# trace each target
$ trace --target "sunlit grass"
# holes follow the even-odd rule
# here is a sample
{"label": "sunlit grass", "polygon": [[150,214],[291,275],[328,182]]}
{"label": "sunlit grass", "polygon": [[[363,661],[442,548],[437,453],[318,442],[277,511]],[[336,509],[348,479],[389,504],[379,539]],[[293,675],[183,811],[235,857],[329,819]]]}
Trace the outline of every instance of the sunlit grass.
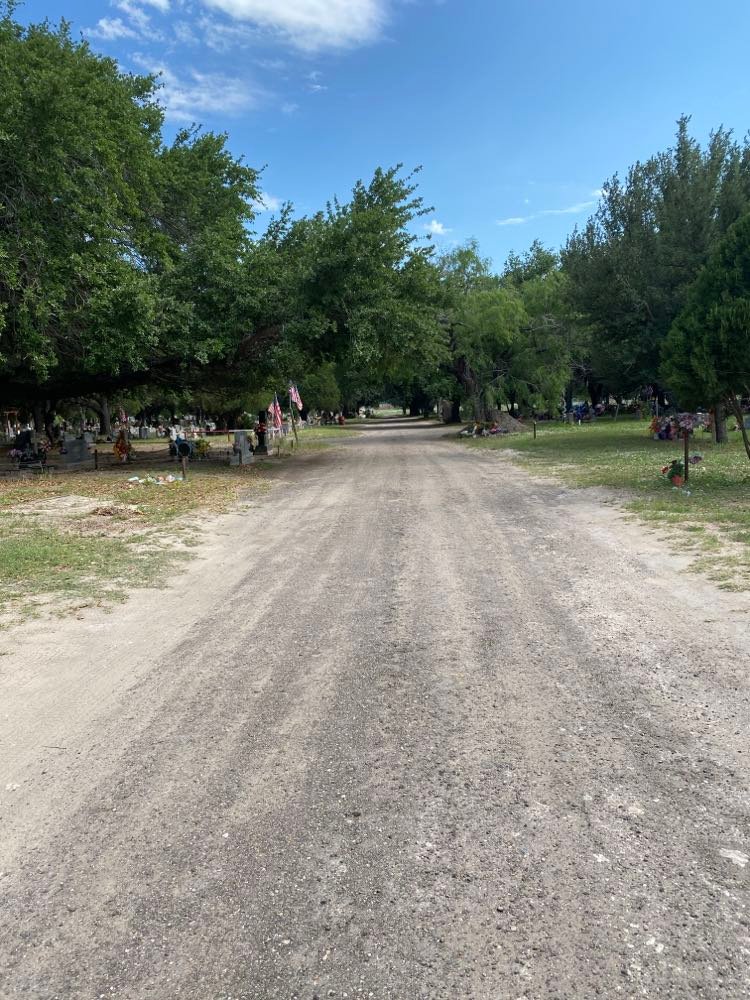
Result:
{"label": "sunlit grass", "polygon": [[602,420],[581,426],[539,423],[536,441],[530,433],[468,440],[470,447],[512,451],[516,459],[534,471],[553,475],[573,487],[604,487],[619,494],[627,508],[652,525],[663,529],[675,544],[698,544],[704,555],[694,566],[728,589],[750,589],[750,466],[738,432],[730,433],[730,444],[715,446],[709,434],[699,431],[690,440],[690,454],[701,454],[705,461],[690,468],[687,487],[675,490],[659,470],[683,454],[683,441],[654,441],[649,432],[649,423],[626,418],[618,421]]}

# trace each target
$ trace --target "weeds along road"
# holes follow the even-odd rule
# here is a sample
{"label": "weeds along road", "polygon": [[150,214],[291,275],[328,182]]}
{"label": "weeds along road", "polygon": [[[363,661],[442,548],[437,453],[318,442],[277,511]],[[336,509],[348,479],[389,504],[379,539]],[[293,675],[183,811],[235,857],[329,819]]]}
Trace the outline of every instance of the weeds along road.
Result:
{"label": "weeds along road", "polygon": [[398,422],[368,427],[360,438],[284,471],[286,479],[259,507],[222,523],[234,526],[170,594],[133,601],[113,616],[61,624],[52,647],[29,641],[0,662],[0,768],[3,835],[0,847],[0,997],[249,1000],[375,997],[403,1000],[627,997],[736,998],[750,996],[748,673],[746,627],[734,626],[721,596],[690,601],[700,583],[682,580],[667,559],[648,561],[631,547],[627,526],[597,519],[592,502],[552,484],[534,482],[503,459],[444,440],[445,429]]}

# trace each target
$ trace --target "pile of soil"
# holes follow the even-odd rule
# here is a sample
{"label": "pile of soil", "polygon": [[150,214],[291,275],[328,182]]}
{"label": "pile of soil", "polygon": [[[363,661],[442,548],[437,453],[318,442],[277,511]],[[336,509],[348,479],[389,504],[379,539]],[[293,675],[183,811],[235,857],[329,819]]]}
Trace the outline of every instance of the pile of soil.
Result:
{"label": "pile of soil", "polygon": [[[483,424],[488,430],[494,420],[501,432],[506,433],[522,433],[530,431],[531,428],[508,414],[504,412],[496,412],[492,419]],[[460,433],[471,432],[474,425],[472,421],[462,429]]]}
{"label": "pile of soil", "polygon": [[527,432],[530,428],[525,425],[520,421],[506,413],[498,413],[493,417],[500,429],[512,433],[516,433]]}

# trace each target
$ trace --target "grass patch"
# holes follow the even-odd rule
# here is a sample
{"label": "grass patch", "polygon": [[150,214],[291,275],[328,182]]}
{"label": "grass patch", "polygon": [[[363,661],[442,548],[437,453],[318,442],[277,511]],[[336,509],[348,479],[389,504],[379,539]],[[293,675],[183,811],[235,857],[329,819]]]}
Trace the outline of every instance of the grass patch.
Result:
{"label": "grass patch", "polygon": [[[189,464],[187,480],[182,481],[180,466],[165,459],[164,463],[104,467],[99,470],[0,479],[0,625],[8,625],[52,607],[61,612],[94,603],[105,605],[123,599],[132,588],[156,585],[168,576],[170,567],[200,545],[201,537],[198,515],[222,513],[240,500],[260,496],[270,488],[270,480],[263,468],[271,466],[271,460],[241,467],[198,461]],[[300,451],[317,450],[357,433],[346,428],[324,427],[300,431]],[[130,482],[131,477],[155,479],[171,475],[179,478],[173,483]],[[137,450],[166,449],[166,442],[135,442]],[[284,439],[282,455],[291,455],[291,435]]]}
{"label": "grass patch", "polygon": [[615,422],[608,418],[581,427],[558,424],[539,424],[537,440],[530,434],[464,440],[473,448],[510,451],[515,459],[534,472],[556,477],[572,487],[604,487],[620,495],[626,509],[661,529],[674,544],[698,545],[703,556],[692,567],[716,580],[724,589],[750,589],[750,466],[739,433],[730,433],[730,444],[716,446],[709,435],[700,431],[691,438],[690,452],[702,454],[705,461],[691,469],[686,489],[674,489],[659,470],[674,458],[682,458],[683,442],[654,441],[648,432],[649,422],[623,418]]}
{"label": "grass patch", "polygon": [[141,550],[144,535],[135,535],[130,538],[115,538],[104,536],[87,537],[61,531],[53,527],[25,523],[19,518],[3,523],[0,538],[0,584],[5,595],[15,604],[41,594],[63,595],[70,600],[107,598],[113,600],[124,598],[129,588],[155,584],[166,563],[176,557],[176,553],[167,551],[159,545],[149,545]]}
{"label": "grass patch", "polygon": [[274,441],[268,440],[269,455],[275,458],[280,448],[281,457],[287,457],[297,452],[316,451],[321,450],[336,442],[336,441],[359,436],[358,432],[347,427],[331,426],[323,426],[321,427],[303,428],[298,431],[298,443],[295,439],[293,434],[289,434]]}
{"label": "grass patch", "polygon": [[168,463],[161,467],[144,470],[136,466],[118,466],[102,470],[56,475],[36,475],[21,479],[0,480],[0,511],[41,500],[70,496],[85,497],[111,503],[133,505],[152,523],[201,510],[219,512],[226,509],[244,492],[258,492],[269,488],[261,473],[255,466],[233,467],[196,462],[189,466],[188,479],[163,485],[147,484],[142,485],[129,482],[130,477],[181,475],[177,463]]}
{"label": "grass patch", "polygon": [[189,466],[188,479],[162,485],[129,483],[131,476],[178,475],[178,466],[167,463],[163,468],[142,470],[136,465],[60,475],[36,475],[21,479],[0,480],[0,623],[9,625],[53,608],[61,613],[92,604],[107,605],[125,598],[132,588],[157,585],[168,577],[170,568],[201,543],[194,515],[205,512],[218,513],[229,508],[240,496],[257,495],[269,489],[268,479],[254,466],[236,468],[197,462]]}

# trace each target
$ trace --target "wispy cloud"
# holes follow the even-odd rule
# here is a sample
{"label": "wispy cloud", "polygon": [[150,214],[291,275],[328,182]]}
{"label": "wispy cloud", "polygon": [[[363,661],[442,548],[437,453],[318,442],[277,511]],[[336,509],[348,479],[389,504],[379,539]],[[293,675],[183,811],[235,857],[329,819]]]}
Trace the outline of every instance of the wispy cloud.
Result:
{"label": "wispy cloud", "polygon": [[282,113],[289,116],[295,114],[299,109],[299,104],[292,102],[284,102],[281,106]]}
{"label": "wispy cloud", "polygon": [[281,59],[269,58],[255,59],[255,64],[266,70],[273,72],[281,72],[287,69],[287,63]]}
{"label": "wispy cloud", "polygon": [[108,41],[126,38],[130,38],[134,39],[139,37],[138,32],[132,27],[126,24],[123,19],[119,18],[100,18],[94,28],[88,29],[88,34],[95,38]]}
{"label": "wispy cloud", "polygon": [[303,51],[315,51],[327,48],[348,48],[375,40],[380,34],[386,20],[386,0],[204,0],[206,6],[221,12],[238,21],[257,26],[276,35],[286,42]]}
{"label": "wispy cloud", "polygon": [[258,29],[249,24],[240,24],[222,21],[214,17],[205,16],[198,19],[197,26],[205,45],[215,51],[222,53],[238,48],[243,49],[259,41],[259,33]]}
{"label": "wispy cloud", "polygon": [[114,6],[123,13],[124,13],[129,20],[131,25],[137,32],[142,33],[150,29],[150,17],[143,8],[134,3],[129,0],[116,0]]}
{"label": "wispy cloud", "polygon": [[541,217],[551,216],[572,215],[580,214],[592,208],[596,205],[596,201],[588,200],[560,208],[540,210],[525,216],[516,216],[498,220],[496,224],[499,226],[511,226],[522,225]]}
{"label": "wispy cloud", "polygon": [[255,211],[260,214],[267,212],[274,212],[279,210],[282,205],[282,200],[266,192],[260,192],[259,197],[253,204]]}
{"label": "wispy cloud", "polygon": [[159,101],[165,108],[167,118],[175,121],[188,122],[199,120],[202,116],[219,112],[223,115],[237,115],[256,107],[265,95],[261,89],[246,80],[219,73],[206,73],[193,68],[187,70],[184,75],[179,75],[163,63],[155,65],[143,55],[137,54],[133,58],[136,63],[149,72],[158,75],[162,87],[159,93]]}
{"label": "wispy cloud", "polygon": [[197,45],[200,40],[189,22],[182,20],[172,24],[172,29],[176,40],[180,43],[186,45]]}
{"label": "wispy cloud", "polygon": [[327,90],[326,86],[319,81],[322,79],[322,73],[316,70],[307,74],[306,81],[306,87],[309,92],[314,93],[318,93]]}
{"label": "wispy cloud", "polygon": [[443,237],[450,233],[450,229],[436,219],[432,219],[429,223],[424,223],[423,227],[429,235],[437,237]]}
{"label": "wispy cloud", "polygon": [[558,215],[579,214],[591,208],[595,205],[595,201],[589,200],[584,202],[580,202],[560,209],[549,209],[541,211],[537,214],[541,216]]}
{"label": "wispy cloud", "polygon": [[160,11],[166,13],[169,9],[169,0],[141,0],[137,3],[132,0],[112,0],[111,5],[125,17],[100,18],[95,27],[87,31],[92,37],[108,41],[127,38],[147,38],[151,41],[158,41],[163,39],[162,33],[152,25],[150,16],[143,7],[143,3],[149,3]]}

